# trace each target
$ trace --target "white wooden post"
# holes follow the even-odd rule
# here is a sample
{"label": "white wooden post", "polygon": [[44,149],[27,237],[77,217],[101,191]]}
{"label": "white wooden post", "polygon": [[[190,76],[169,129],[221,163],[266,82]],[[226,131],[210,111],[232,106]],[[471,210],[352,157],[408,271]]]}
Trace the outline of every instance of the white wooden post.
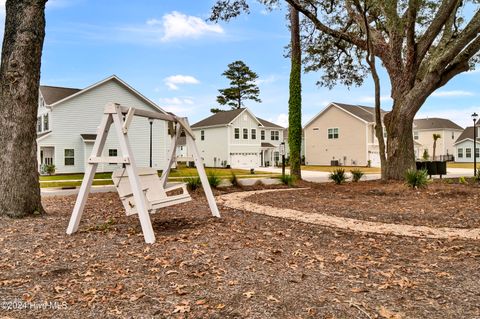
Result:
{"label": "white wooden post", "polygon": [[209,206],[213,216],[220,217],[220,214],[207,177],[202,159],[201,158],[196,145],[193,138],[190,134],[190,132],[186,131],[186,136],[187,150],[191,150],[197,170],[202,184],[202,188],[203,188],[208,201]]}
{"label": "white wooden post", "polygon": [[175,126],[176,131],[174,135],[172,135],[171,142],[171,148],[169,152],[169,158],[170,158],[167,165],[163,171],[160,179],[163,186],[164,187],[166,187],[167,182],[170,171],[173,164],[176,160],[176,148],[178,140],[181,134],[181,127],[179,123],[178,122]]}
{"label": "white wooden post", "polygon": [[128,138],[128,129],[125,133],[123,124],[121,108],[119,104],[115,104],[116,113],[112,114],[115,128],[119,141],[120,147],[123,157],[129,157],[129,162],[126,167],[136,207],[145,241],[147,243],[155,243],[155,237],[149,214],[147,207],[145,195],[142,190],[133,153]]}
{"label": "white wooden post", "polygon": [[[86,170],[72,214],[67,230],[67,234],[72,234],[77,231],[83,212],[93,181],[97,169],[98,163],[88,163]],[[97,157],[101,156],[110,127],[112,123],[112,118],[111,114],[107,114],[105,113],[103,117],[97,133],[98,135],[95,141],[92,152],[91,157]]]}

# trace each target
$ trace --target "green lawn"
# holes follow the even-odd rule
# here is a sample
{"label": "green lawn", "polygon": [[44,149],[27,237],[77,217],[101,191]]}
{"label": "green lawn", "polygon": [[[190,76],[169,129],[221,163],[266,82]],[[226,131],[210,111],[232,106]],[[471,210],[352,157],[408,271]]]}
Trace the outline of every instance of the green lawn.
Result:
{"label": "green lawn", "polygon": [[[40,185],[42,188],[51,187],[67,187],[80,186],[83,178],[84,174],[74,174],[64,175],[40,176]],[[267,172],[255,171],[255,174],[250,174],[250,170],[215,168],[206,168],[207,175],[214,173],[222,178],[226,178],[231,177],[232,173],[242,177],[243,178],[251,178],[265,176],[278,177],[278,174]],[[198,176],[196,168],[180,167],[182,168],[175,169],[170,172],[169,179],[176,180],[183,179],[181,177]],[[113,184],[111,180],[111,173],[96,173],[93,185],[109,185]]]}
{"label": "green lawn", "polygon": [[380,173],[380,168],[375,167],[347,166],[330,166],[312,165],[308,165],[306,166],[302,166],[301,168],[302,170],[311,171],[331,172],[336,169],[341,168],[345,170],[347,172],[354,169],[358,169],[367,174],[371,174]]}

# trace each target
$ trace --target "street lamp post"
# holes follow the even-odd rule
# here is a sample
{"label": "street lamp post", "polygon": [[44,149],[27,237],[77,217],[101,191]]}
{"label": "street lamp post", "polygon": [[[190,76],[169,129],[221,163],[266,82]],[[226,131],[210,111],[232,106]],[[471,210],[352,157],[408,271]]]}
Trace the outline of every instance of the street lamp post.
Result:
{"label": "street lamp post", "polygon": [[149,157],[149,161],[150,169],[152,166],[152,131],[153,121],[155,120],[151,119],[148,119],[150,124],[150,146],[149,150],[150,150]]}
{"label": "street lamp post", "polygon": [[474,133],[473,134],[474,146],[473,150],[474,166],[474,177],[477,176],[476,163],[476,123],[478,119],[478,114],[474,112],[472,115],[473,123],[473,129]]}

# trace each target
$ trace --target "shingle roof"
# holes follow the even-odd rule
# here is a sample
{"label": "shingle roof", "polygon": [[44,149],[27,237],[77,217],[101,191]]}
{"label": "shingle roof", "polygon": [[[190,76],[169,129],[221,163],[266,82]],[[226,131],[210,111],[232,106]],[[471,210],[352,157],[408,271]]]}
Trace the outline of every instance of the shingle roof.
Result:
{"label": "shingle roof", "polygon": [[[371,107],[359,105],[353,105],[341,103],[333,102],[333,104],[334,104],[348,112],[358,117],[367,122],[374,122],[375,120],[375,116],[374,118],[375,111],[374,107]],[[381,111],[383,116],[387,112],[383,110],[382,110]]]}
{"label": "shingle roof", "polygon": [[50,86],[46,86],[42,85],[41,87],[40,85],[40,91],[45,101],[46,105],[50,105],[65,98],[78,92],[82,90],[80,89],[72,88],[60,87]]}
{"label": "shingle roof", "polygon": [[243,112],[244,108],[239,108],[241,109],[237,109],[228,111],[224,111],[216,113],[190,126],[193,128],[198,127],[212,126],[219,125],[225,125],[229,123],[233,120],[242,112]]}
{"label": "shingle roof", "polygon": [[[473,126],[469,126],[471,127],[466,127],[462,133],[458,138],[455,143],[457,143],[461,141],[466,139],[470,139],[473,140],[474,135]],[[477,135],[477,141],[479,140],[480,136]],[[478,130],[478,125],[477,127],[477,132]]]}
{"label": "shingle roof", "polygon": [[261,145],[261,147],[271,148],[275,148],[275,146],[270,143],[262,142]]}
{"label": "shingle roof", "polygon": [[177,140],[177,146],[185,146],[186,144],[186,136],[180,136]]}
{"label": "shingle roof", "polygon": [[[415,119],[413,124],[414,124],[413,128],[417,130],[436,129],[455,129],[462,130],[463,128],[458,125],[450,120],[449,119],[437,118],[426,118],[422,119]],[[472,137],[473,135],[473,130],[472,132]]]}
{"label": "shingle roof", "polygon": [[[190,126],[193,128],[212,126],[219,125],[225,125],[229,123],[234,120],[237,116],[245,110],[245,108],[238,109],[227,111],[222,111],[214,114]],[[264,127],[275,128],[283,128],[283,127],[265,120],[257,117],[257,119]]]}
{"label": "shingle roof", "polygon": [[275,128],[279,128],[283,129],[283,127],[273,123],[257,117],[257,119],[264,127]]}

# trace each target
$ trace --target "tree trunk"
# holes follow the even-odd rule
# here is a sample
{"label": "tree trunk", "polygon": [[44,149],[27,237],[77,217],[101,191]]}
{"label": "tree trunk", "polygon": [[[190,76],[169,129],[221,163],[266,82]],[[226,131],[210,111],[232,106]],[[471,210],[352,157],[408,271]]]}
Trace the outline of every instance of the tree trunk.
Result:
{"label": "tree trunk", "polygon": [[290,88],[289,105],[289,134],[288,138],[290,153],[290,174],[297,179],[301,179],[301,148],[302,136],[301,113],[301,52],[300,41],[299,18],[299,12],[294,8],[290,6],[290,19],[291,41],[291,68],[289,90]]}
{"label": "tree trunk", "polygon": [[36,127],[41,58],[45,29],[45,8],[46,0],[6,0],[6,17],[0,71],[0,207],[0,214],[17,217],[44,212],[41,203],[37,162]]}
{"label": "tree trunk", "polygon": [[[409,103],[414,103],[406,99],[401,102],[394,101],[394,105],[392,111],[385,115],[384,121],[387,132],[387,157],[388,159],[385,166],[385,177],[389,180],[403,180],[406,170],[411,169],[415,167],[415,162],[413,138],[412,127],[414,114],[409,114],[403,111],[410,108]],[[406,104],[408,108],[404,106]]]}

